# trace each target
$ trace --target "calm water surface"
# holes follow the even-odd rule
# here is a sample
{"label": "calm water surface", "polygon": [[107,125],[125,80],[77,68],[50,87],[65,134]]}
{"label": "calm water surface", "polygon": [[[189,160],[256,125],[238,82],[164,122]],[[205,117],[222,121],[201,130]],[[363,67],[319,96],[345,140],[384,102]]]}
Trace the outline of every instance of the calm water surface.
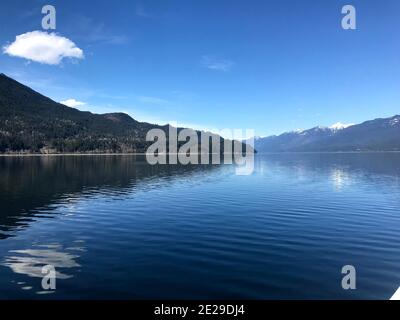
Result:
{"label": "calm water surface", "polygon": [[[83,299],[87,298],[114,299],[174,298],[229,299],[389,299],[400,285],[400,154],[301,154],[295,155],[256,155],[254,175],[236,176],[234,166],[148,166],[143,158],[132,156],[80,156],[0,158],[0,299]],[[55,265],[57,272],[57,290],[49,293],[41,288],[41,267],[48,264]],[[341,267],[350,264],[357,268],[357,290],[347,292],[341,288]]]}

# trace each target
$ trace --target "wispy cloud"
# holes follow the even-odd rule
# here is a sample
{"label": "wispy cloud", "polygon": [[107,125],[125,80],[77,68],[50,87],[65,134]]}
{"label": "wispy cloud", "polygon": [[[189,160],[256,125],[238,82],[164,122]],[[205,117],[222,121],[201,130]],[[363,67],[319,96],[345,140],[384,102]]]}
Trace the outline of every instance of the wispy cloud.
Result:
{"label": "wispy cloud", "polygon": [[203,55],[201,61],[202,65],[207,68],[211,70],[226,72],[231,70],[235,63],[232,61],[227,59],[223,59],[216,57],[208,55]]}
{"label": "wispy cloud", "polygon": [[72,98],[73,99],[69,99],[62,101],[60,101],[60,103],[65,105],[69,107],[75,108],[85,106],[86,104],[87,103],[76,100]]}
{"label": "wispy cloud", "polygon": [[102,105],[91,104],[89,103],[79,101],[75,99],[67,99],[69,100],[61,101],[60,103],[70,107],[75,108],[81,111],[85,111],[97,114],[102,114],[116,112],[122,112],[129,113],[116,106],[110,104]]}
{"label": "wispy cloud", "polygon": [[98,22],[92,18],[82,15],[77,15],[70,21],[74,21],[68,27],[70,32],[74,37],[92,45],[94,44],[117,45],[123,45],[129,43],[130,39],[128,36],[114,32],[102,22]]}
{"label": "wispy cloud", "polygon": [[168,103],[168,101],[164,99],[156,97],[148,96],[139,96],[138,99],[139,102],[150,104],[164,104]]}
{"label": "wispy cloud", "polygon": [[136,6],[135,10],[135,14],[140,17],[146,18],[150,18],[151,16],[146,10],[143,4],[141,3],[137,3]]}
{"label": "wispy cloud", "polygon": [[23,58],[32,61],[38,62],[43,64],[56,65],[60,64],[64,58],[70,58],[83,59],[84,57],[83,51],[79,48],[69,39],[56,34],[57,33],[49,33],[41,31],[31,31],[17,36],[14,42],[3,47],[3,53],[10,55],[10,56]]}

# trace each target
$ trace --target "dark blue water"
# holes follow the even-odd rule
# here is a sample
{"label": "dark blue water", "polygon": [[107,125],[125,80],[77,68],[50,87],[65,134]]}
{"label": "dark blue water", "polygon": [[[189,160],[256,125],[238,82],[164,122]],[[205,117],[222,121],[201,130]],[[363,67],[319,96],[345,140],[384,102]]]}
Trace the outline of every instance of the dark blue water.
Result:
{"label": "dark blue water", "polygon": [[[301,155],[256,155],[255,172],[250,176],[237,176],[233,166],[148,166],[143,158],[132,156],[87,156],[0,158],[0,298],[73,299],[95,298],[110,299],[178,298],[225,299],[389,299],[400,285],[400,154],[305,154]],[[341,267],[351,264],[357,269],[357,290],[346,291],[341,288]],[[49,292],[42,289],[42,265],[54,265],[57,271],[56,290]]]}

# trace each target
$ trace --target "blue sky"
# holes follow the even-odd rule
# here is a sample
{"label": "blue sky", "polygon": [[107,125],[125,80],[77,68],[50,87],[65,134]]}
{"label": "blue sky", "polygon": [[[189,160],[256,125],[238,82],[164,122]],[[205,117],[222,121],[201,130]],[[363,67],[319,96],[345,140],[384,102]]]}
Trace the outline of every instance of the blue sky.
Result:
{"label": "blue sky", "polygon": [[[0,4],[0,71],[28,85],[57,101],[75,100],[85,104],[77,107],[99,113],[123,111],[141,121],[164,123],[175,120],[180,125],[208,129],[239,128],[256,130],[256,134],[263,136],[301,128],[305,129],[318,125],[330,125],[337,122],[356,123],[375,118],[400,114],[400,2],[396,0],[347,0],[290,0],[271,1],[265,0],[215,0],[77,1],[49,1],[3,0]],[[41,7],[46,4],[54,5],[57,11],[57,35],[65,38],[83,51],[80,58],[65,58],[58,64],[46,64],[4,54],[4,47],[12,44],[18,35],[41,30]],[[341,8],[348,3],[354,5],[357,11],[357,30],[342,30],[341,25]]]}

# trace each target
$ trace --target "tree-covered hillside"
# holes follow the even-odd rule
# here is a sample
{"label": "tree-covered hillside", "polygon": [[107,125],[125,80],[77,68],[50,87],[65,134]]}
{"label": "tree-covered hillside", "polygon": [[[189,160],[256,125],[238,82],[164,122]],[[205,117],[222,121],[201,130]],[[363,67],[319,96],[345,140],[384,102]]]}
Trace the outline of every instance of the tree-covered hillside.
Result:
{"label": "tree-covered hillside", "polygon": [[1,73],[0,78],[0,152],[24,151],[31,152],[143,152],[146,147],[145,137],[148,130],[157,126],[138,122],[127,115],[120,113],[99,115],[80,111],[55,102],[10,78]]}

